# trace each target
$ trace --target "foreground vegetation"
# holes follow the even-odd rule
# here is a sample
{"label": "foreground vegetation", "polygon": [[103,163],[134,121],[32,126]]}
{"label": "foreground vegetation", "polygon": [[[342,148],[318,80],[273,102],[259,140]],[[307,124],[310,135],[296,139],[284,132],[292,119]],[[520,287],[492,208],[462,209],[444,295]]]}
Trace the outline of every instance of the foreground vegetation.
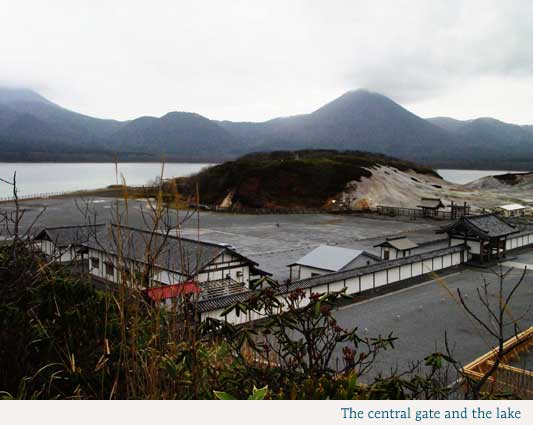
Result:
{"label": "foreground vegetation", "polygon": [[[444,397],[449,390],[438,377],[443,372],[441,354],[428,357],[429,373],[425,375],[379,377],[365,386],[360,383],[379,351],[393,349],[394,336],[361,338],[356,329],[344,329],[338,326],[330,311],[339,294],[313,298],[308,306],[297,312],[303,293],[293,293],[286,299],[291,307],[285,315],[273,315],[276,300],[271,290],[265,290],[247,305],[234,306],[242,310],[261,307],[272,312],[268,319],[250,328],[232,326],[216,319],[199,324],[194,319],[194,308],[182,305],[167,313],[148,303],[137,290],[102,291],[59,266],[52,265],[22,244],[0,249],[0,325],[0,388],[4,398],[73,398],[96,399],[121,398],[180,399],[247,398],[251,396],[271,398],[379,398]],[[343,346],[343,364],[332,367],[332,353],[339,344]]]}
{"label": "foreground vegetation", "polygon": [[280,301],[272,287],[261,291],[248,301],[228,308],[244,314],[251,310],[264,312],[265,319],[250,326],[236,326],[214,319],[200,323],[196,319],[194,299],[182,299],[169,311],[150,304],[141,291],[123,286],[114,291],[100,290],[80,275],[74,275],[64,267],[51,264],[28,248],[27,244],[18,243],[0,247],[0,394],[2,398],[87,399],[263,399],[446,399],[452,397],[512,397],[512,394],[483,393],[474,381],[461,388],[449,384],[460,369],[448,353],[434,353],[405,371],[376,376],[372,369],[377,356],[393,349],[396,338],[392,335],[363,336],[357,328],[347,329],[339,327],[332,310],[344,294],[311,295],[308,305],[302,306],[306,296],[303,291],[291,292],[281,301],[288,306],[283,314],[277,314]]}

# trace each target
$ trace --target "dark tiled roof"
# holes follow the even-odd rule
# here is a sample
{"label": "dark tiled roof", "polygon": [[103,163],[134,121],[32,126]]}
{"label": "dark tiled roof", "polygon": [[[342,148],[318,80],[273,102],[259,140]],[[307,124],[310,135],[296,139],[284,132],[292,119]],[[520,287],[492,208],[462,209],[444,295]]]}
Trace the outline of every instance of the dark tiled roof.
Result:
{"label": "dark tiled roof", "polygon": [[35,237],[36,240],[50,239],[56,246],[61,247],[71,245],[81,245],[85,243],[98,232],[105,228],[105,224],[96,224],[94,225],[78,225],[72,226],[48,227],[41,230]]}
{"label": "dark tiled roof", "polygon": [[249,299],[254,292],[250,290],[221,297],[220,297],[203,300],[198,301],[197,306],[198,311],[201,313],[219,309],[226,308],[238,302],[244,302]]}
{"label": "dark tiled roof", "polygon": [[474,215],[464,216],[456,222],[442,229],[441,232],[446,232],[453,231],[455,228],[463,226],[472,231],[482,238],[493,238],[507,236],[519,232],[519,230],[513,225],[496,215],[496,214],[490,214]]}
{"label": "dark tiled roof", "polygon": [[92,238],[86,243],[88,247],[116,255],[120,253],[125,258],[146,263],[151,262],[158,267],[188,275],[194,275],[226,250],[252,264],[256,264],[232,250],[227,246],[168,235],[121,226],[110,225],[104,227]]}
{"label": "dark tiled roof", "polygon": [[242,293],[249,293],[251,292],[245,285],[234,280],[230,278],[227,278],[218,280],[205,282],[200,283],[201,290],[200,295],[200,301],[223,297],[230,295],[234,295]]}

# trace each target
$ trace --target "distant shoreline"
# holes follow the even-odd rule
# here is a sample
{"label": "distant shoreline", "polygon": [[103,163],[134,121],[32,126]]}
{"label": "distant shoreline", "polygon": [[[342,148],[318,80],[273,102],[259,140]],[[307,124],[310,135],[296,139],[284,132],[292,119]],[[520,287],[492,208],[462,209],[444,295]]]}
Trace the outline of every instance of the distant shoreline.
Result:
{"label": "distant shoreline", "polygon": [[529,170],[524,170],[524,167],[514,169],[511,167],[502,167],[498,168],[492,167],[455,167],[449,166],[445,167],[437,166],[432,168],[435,170],[450,170],[473,171],[491,171],[517,173],[527,173],[532,171],[533,169]]}
{"label": "distant shoreline", "polygon": [[[426,165],[435,170],[448,170],[493,171],[498,171],[518,173],[524,173],[533,171],[533,164],[531,164],[531,170],[527,170],[528,167],[512,167],[504,166],[500,167],[488,166],[466,166],[454,165],[443,166],[435,165],[437,166]],[[155,164],[167,163],[200,164],[208,163],[214,165],[221,164],[228,161],[232,161],[232,159],[228,159],[224,161],[219,158],[215,160],[201,159],[173,159],[151,160],[127,159],[120,159],[116,162],[120,164],[126,163]],[[71,164],[75,163],[94,164],[114,164],[115,160],[96,160],[92,159],[76,160],[56,160],[22,160],[0,159],[0,163],[13,164],[13,163],[30,164]]]}
{"label": "distant shoreline", "polygon": [[175,159],[167,160],[164,159],[160,160],[149,160],[147,161],[131,159],[133,160],[123,160],[119,159],[118,161],[110,160],[42,160],[38,161],[30,160],[5,160],[0,158],[0,163],[12,164],[16,163],[25,164],[44,164],[48,163],[55,164],[71,164],[75,163],[94,164],[99,164],[128,163],[156,164],[167,163],[199,164],[210,164],[217,165],[225,161],[215,160],[179,160]]}

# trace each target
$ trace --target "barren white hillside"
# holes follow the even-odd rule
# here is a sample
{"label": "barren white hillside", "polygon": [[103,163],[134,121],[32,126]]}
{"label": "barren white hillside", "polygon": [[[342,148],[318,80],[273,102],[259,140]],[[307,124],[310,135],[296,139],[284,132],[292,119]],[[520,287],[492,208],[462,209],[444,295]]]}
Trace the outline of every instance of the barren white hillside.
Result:
{"label": "barren white hillside", "polygon": [[511,202],[533,203],[533,175],[526,179],[521,178],[519,184],[512,185],[492,177],[486,177],[466,185],[457,185],[430,175],[420,174],[413,171],[401,171],[395,168],[380,166],[369,169],[373,174],[370,178],[363,177],[360,182],[354,181],[349,183],[346,188],[338,197],[340,202],[344,201],[352,210],[359,210],[376,207],[380,205],[408,208],[416,208],[422,197],[429,197],[440,198],[447,205],[453,202],[459,203],[468,202],[474,210],[493,207]]}

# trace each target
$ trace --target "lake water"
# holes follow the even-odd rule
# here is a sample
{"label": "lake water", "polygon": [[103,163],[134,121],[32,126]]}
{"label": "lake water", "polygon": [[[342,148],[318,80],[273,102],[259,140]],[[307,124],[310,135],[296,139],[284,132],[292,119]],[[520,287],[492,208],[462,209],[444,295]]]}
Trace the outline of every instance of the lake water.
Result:
{"label": "lake water", "polygon": [[[0,178],[10,180],[16,170],[18,185],[20,195],[30,195],[51,192],[71,191],[83,189],[93,189],[105,187],[116,183],[115,165],[111,163],[0,163]],[[134,185],[142,185],[154,180],[161,174],[161,164],[157,163],[118,163],[119,183],[123,174],[127,184]],[[453,183],[464,184],[486,176],[504,174],[508,172],[503,170],[470,170],[440,169],[436,171],[445,179]],[[197,172],[211,164],[183,163],[166,163],[164,169],[164,178],[184,176]],[[0,198],[11,196],[11,187],[5,183],[0,182]]]}
{"label": "lake water", "polygon": [[[115,165],[111,163],[0,163],[0,178],[10,180],[16,170],[19,195],[30,195],[51,192],[71,191],[83,189],[92,189],[105,187],[117,183]],[[120,176],[123,175],[128,185],[142,185],[155,180],[161,173],[161,163],[119,163],[118,168],[119,175],[118,182],[122,181]],[[185,163],[165,163],[163,178],[186,176],[197,172],[211,164]],[[0,180],[0,198],[10,196],[13,188]]]}
{"label": "lake water", "polygon": [[469,170],[447,169],[437,169],[437,171],[441,177],[450,182],[460,184],[465,184],[479,179],[485,177],[495,175],[499,175],[509,173],[516,173],[520,171],[491,170]]}

